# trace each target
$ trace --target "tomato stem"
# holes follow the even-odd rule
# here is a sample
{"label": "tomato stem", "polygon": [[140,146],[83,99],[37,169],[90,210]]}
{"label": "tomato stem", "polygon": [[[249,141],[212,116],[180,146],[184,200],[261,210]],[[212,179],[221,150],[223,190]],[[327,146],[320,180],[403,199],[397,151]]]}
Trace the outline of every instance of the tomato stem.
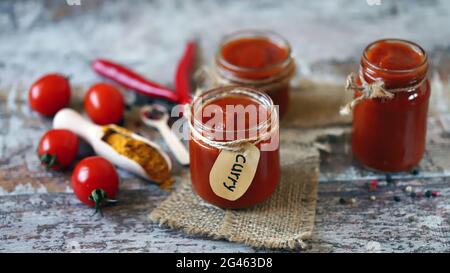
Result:
{"label": "tomato stem", "polygon": [[50,169],[55,166],[58,166],[59,164],[57,160],[57,156],[55,155],[49,154],[45,153],[47,154],[42,154],[40,157],[41,164],[45,165],[47,169]]}
{"label": "tomato stem", "polygon": [[102,207],[105,203],[115,203],[118,201],[116,200],[110,199],[107,197],[107,193],[104,190],[100,189],[94,189],[88,199],[94,202],[95,202],[95,211],[93,215],[97,214],[98,212],[103,218],[103,214]]}

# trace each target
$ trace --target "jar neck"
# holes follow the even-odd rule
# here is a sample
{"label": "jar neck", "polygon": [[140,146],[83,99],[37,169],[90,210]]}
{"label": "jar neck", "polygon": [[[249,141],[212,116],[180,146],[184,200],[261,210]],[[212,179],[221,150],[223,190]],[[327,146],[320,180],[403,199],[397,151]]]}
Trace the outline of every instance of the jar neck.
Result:
{"label": "jar neck", "polygon": [[[203,135],[209,139],[227,142],[228,141],[256,136],[262,133],[267,133],[267,130],[274,126],[278,127],[278,120],[275,107],[270,97],[266,94],[258,91],[252,88],[232,86],[216,88],[205,92],[193,100],[190,112],[190,122],[191,128],[197,134]],[[222,111],[224,104],[220,103],[230,98],[240,98],[254,102],[256,112],[252,111],[246,112],[245,115],[255,114],[259,116],[253,118],[256,122],[248,124],[242,127],[235,127],[237,124],[230,125],[226,123],[218,126],[206,123],[203,119],[204,115],[210,118],[219,118],[215,120],[227,120],[226,117],[216,117],[215,115],[225,114]],[[234,104],[225,106],[236,107],[237,112],[230,115],[242,114],[242,110],[248,108],[237,108],[243,106]],[[210,111],[205,107],[217,107],[218,104],[221,111]],[[253,119],[249,116],[244,116],[246,118]],[[213,112],[213,117],[210,116]]]}
{"label": "jar neck", "polygon": [[[429,66],[426,52],[421,47],[414,43],[408,41],[392,39],[383,40],[377,41],[369,45],[365,50],[361,59],[360,68],[362,75],[367,83],[372,83],[379,80],[382,80],[386,89],[390,89],[407,88],[421,83],[426,79],[428,72],[428,68]],[[389,67],[383,67],[383,65],[375,62],[370,58],[371,51],[375,47],[379,45],[379,43],[400,43],[404,46],[408,47],[412,52],[416,52],[418,56],[413,56],[421,61],[415,65],[406,69],[393,69]],[[396,59],[395,52],[393,56],[388,56],[388,58]]]}
{"label": "jar neck", "polygon": [[[291,48],[288,42],[278,34],[268,31],[244,31],[234,33],[225,37],[222,41],[215,56],[215,70],[220,78],[227,80],[236,84],[246,84],[255,86],[284,79],[292,76],[295,69],[295,63],[291,53]],[[233,44],[237,45],[240,41],[245,41],[249,43],[252,41],[265,41],[266,45],[271,45],[272,49],[276,49],[282,52],[283,57],[274,62],[272,61],[267,61],[251,67],[238,64],[227,58],[227,51],[233,50],[230,46]],[[264,52],[264,49],[256,48],[251,52]],[[251,62],[252,56],[247,56]],[[236,45],[235,51],[238,50]],[[270,60],[272,58],[265,58]]]}

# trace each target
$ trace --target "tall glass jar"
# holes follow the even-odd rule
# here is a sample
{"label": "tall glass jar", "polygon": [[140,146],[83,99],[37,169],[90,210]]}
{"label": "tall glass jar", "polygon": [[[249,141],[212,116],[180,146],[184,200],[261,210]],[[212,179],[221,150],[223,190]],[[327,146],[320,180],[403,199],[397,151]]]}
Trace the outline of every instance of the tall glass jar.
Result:
{"label": "tall glass jar", "polygon": [[215,73],[218,79],[218,83],[222,85],[237,85],[253,87],[259,90],[266,92],[272,99],[275,105],[279,105],[279,109],[281,118],[287,112],[289,104],[289,96],[290,82],[295,72],[295,63],[291,53],[291,47],[287,40],[276,33],[269,31],[241,31],[226,36],[221,43],[216,54],[215,61]]}
{"label": "tall glass jar", "polygon": [[191,180],[194,191],[207,202],[223,208],[243,208],[255,205],[265,200],[275,191],[280,178],[279,143],[278,119],[277,112],[270,97],[263,93],[250,88],[228,86],[230,87],[221,87],[204,92],[191,103],[191,109],[187,110],[191,134],[189,142]]}
{"label": "tall glass jar", "polygon": [[408,171],[418,165],[424,155],[426,138],[427,117],[430,94],[430,85],[427,77],[429,64],[426,52],[418,45],[409,41],[394,39],[387,39],[377,41],[367,46],[362,56],[359,74],[355,81],[356,86],[355,97],[361,99],[354,107],[353,117],[352,150],[355,157],[364,165],[369,168],[386,172]]}

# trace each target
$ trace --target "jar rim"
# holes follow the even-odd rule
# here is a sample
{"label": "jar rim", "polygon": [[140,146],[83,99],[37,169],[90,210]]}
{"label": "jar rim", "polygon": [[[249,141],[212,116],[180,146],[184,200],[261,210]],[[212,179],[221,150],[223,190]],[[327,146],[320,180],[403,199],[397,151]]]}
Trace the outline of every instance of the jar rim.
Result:
{"label": "jar rim", "polygon": [[[192,106],[190,110],[191,119],[189,121],[194,129],[198,129],[198,132],[209,132],[213,131],[217,133],[231,133],[248,132],[254,130],[258,131],[271,125],[273,117],[276,116],[276,112],[277,110],[271,98],[265,93],[257,90],[257,89],[244,86],[234,85],[230,86],[225,86],[214,88],[204,92],[195,98],[192,102]],[[224,97],[230,96],[232,94],[246,96],[253,100],[257,101],[261,105],[266,108],[268,114],[266,119],[256,124],[255,126],[241,130],[218,129],[205,125],[202,121],[197,119],[197,111],[201,111],[204,106],[211,102]]]}
{"label": "jar rim", "polygon": [[[217,51],[215,55],[215,60],[216,64],[220,64],[234,71],[241,72],[260,72],[269,71],[276,68],[283,67],[288,67],[293,62],[292,49],[290,43],[283,37],[275,31],[267,30],[260,30],[249,29],[245,30],[242,30],[231,33],[223,37],[220,43]],[[242,38],[262,38],[267,40],[286,50],[287,51],[286,58],[279,62],[259,68],[251,68],[239,66],[233,64],[229,62],[223,57],[222,52],[223,47],[230,42]]]}
{"label": "jar rim", "polygon": [[[416,43],[408,40],[395,38],[386,38],[384,39],[376,40],[368,45],[364,50],[362,57],[363,61],[369,66],[373,69],[375,69],[381,72],[391,73],[396,74],[407,74],[415,72],[428,65],[428,55],[426,51],[422,47]],[[383,42],[396,43],[401,43],[409,46],[416,52],[423,56],[422,62],[415,67],[408,69],[389,69],[381,67],[377,65],[370,61],[367,55],[371,48],[376,45]]]}

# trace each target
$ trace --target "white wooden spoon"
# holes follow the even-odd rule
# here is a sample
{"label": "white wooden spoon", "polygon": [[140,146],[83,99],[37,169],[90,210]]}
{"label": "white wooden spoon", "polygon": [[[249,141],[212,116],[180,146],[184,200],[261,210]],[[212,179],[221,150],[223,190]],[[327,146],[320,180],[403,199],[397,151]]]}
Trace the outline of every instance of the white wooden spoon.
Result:
{"label": "white wooden spoon", "polygon": [[[119,167],[148,180],[154,181],[136,161],[132,160],[127,157],[120,154],[107,143],[103,139],[105,132],[105,126],[100,126],[96,125],[84,118],[78,113],[71,109],[67,108],[59,111],[54,118],[53,123],[53,127],[56,129],[66,129],[73,132],[82,138],[92,146],[96,154],[103,157]],[[168,156],[156,143],[152,142],[145,138],[134,133],[130,132],[127,136],[143,142],[156,149],[163,157],[167,163],[170,171],[172,167],[170,159]],[[126,130],[126,129],[113,125],[107,125],[106,128],[122,133],[120,130]]]}
{"label": "white wooden spoon", "polygon": [[153,104],[142,107],[140,113],[142,121],[147,125],[154,128],[158,129],[161,134],[177,160],[180,164],[185,165],[189,165],[190,160],[188,151],[176,134],[171,130],[168,124],[169,115],[166,108],[162,106],[157,104]]}

